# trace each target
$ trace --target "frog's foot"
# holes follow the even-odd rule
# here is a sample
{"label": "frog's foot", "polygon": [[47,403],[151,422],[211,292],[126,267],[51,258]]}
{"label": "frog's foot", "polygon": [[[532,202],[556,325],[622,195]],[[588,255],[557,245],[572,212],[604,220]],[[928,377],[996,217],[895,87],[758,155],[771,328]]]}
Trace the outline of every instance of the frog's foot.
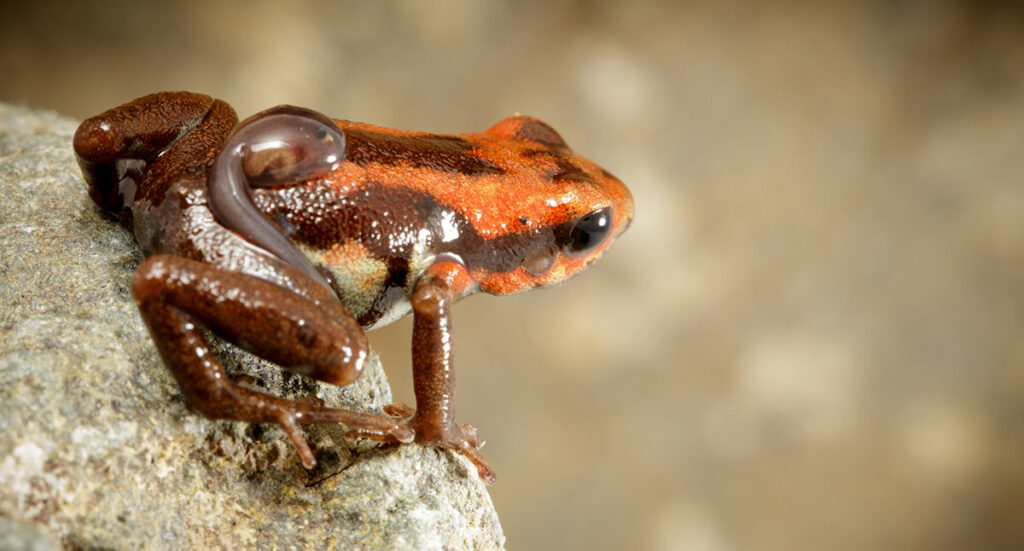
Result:
{"label": "frog's foot", "polygon": [[304,467],[311,470],[316,463],[313,453],[307,444],[299,425],[304,424],[340,424],[361,432],[364,437],[379,442],[412,442],[414,435],[413,430],[388,417],[357,412],[345,409],[325,407],[321,405],[298,401],[289,401],[255,392],[251,396],[247,395],[240,401],[257,400],[270,407],[269,420],[278,424],[288,437],[299,455]]}
{"label": "frog's foot", "polygon": [[[466,457],[476,466],[480,478],[487,484],[493,484],[497,477],[490,468],[486,460],[478,451],[482,444],[478,436],[477,429],[469,424],[439,423],[434,418],[417,416],[415,409],[405,404],[397,403],[382,408],[385,413],[403,420],[403,425],[412,429],[415,433],[414,441],[424,446],[450,449]],[[364,431],[357,429],[347,432],[346,437],[365,437]]]}
{"label": "frog's foot", "polygon": [[476,428],[468,424],[459,424],[451,423],[436,437],[428,436],[437,431],[430,429],[420,428],[430,424],[415,415],[405,423],[416,431],[416,442],[424,445],[450,449],[462,455],[468,459],[476,466],[480,479],[489,485],[495,483],[496,475],[490,468],[486,460],[478,451],[482,444],[479,439]]}
{"label": "frog's foot", "polygon": [[[378,442],[413,442],[414,431],[403,423],[391,417],[329,407],[312,401],[292,401],[249,389],[229,381],[225,376],[209,381],[193,381],[186,391],[186,403],[189,408],[211,419],[228,419],[258,423],[275,423],[283,430],[297,452],[305,469],[312,469],[316,464],[315,456],[305,439],[300,424],[336,424],[348,427],[350,431],[359,431],[362,436]],[[202,399],[197,399],[197,393],[201,393]]]}

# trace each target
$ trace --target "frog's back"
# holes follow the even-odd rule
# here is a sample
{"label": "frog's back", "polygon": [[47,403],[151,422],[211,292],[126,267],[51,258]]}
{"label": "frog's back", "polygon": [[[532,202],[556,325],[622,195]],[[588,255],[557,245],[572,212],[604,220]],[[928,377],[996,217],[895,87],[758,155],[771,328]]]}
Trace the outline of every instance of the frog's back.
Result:
{"label": "frog's back", "polygon": [[253,202],[291,238],[313,263],[328,269],[341,300],[365,328],[384,325],[409,313],[408,297],[422,271],[441,256],[462,262],[484,291],[503,294],[561,282],[582,269],[593,258],[559,258],[571,224],[582,216],[616,202],[620,207],[619,220],[632,217],[632,202],[624,185],[600,167],[576,155],[549,126],[527,117],[516,117],[503,121],[486,132],[457,135],[444,135],[391,129],[362,123],[336,121],[345,136],[345,160],[335,170],[317,179],[282,188],[255,188]]}

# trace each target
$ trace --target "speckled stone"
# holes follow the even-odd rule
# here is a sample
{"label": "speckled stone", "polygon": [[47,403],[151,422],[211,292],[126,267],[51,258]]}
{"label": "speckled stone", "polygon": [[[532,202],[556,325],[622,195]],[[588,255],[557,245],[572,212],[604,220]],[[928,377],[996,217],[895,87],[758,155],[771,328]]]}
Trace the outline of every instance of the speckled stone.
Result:
{"label": "speckled stone", "polygon": [[[75,122],[56,115],[0,104],[0,487],[0,542],[35,529],[40,550],[51,540],[72,548],[113,548],[492,549],[504,547],[504,535],[488,494],[469,462],[450,453],[410,446],[379,448],[367,442],[346,444],[341,427],[306,427],[306,435],[320,462],[314,471],[306,471],[281,431],[275,426],[210,421],[187,411],[175,383],[160,361],[128,293],[129,276],[141,258],[130,233],[100,214],[88,198],[70,149]],[[299,378],[216,340],[214,344],[230,373],[251,375],[258,387],[289,398],[314,395],[328,403],[372,411],[389,402],[392,396],[377,358],[357,383],[341,389]]]}

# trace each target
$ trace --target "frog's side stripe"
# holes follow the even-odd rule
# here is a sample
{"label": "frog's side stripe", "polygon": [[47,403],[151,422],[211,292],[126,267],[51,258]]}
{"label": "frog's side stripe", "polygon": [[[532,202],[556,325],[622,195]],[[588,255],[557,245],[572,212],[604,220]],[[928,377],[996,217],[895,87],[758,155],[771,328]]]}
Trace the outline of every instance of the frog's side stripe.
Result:
{"label": "frog's side stripe", "polygon": [[[452,252],[459,254],[470,268],[498,272],[515,271],[533,252],[553,245],[559,226],[537,226],[489,238],[482,237],[465,217],[454,208],[443,204],[427,193],[371,182],[358,193],[342,198],[319,192],[316,185],[301,185],[274,191],[254,190],[254,204],[273,220],[284,219],[291,226],[290,238],[313,249],[328,250],[335,244],[354,238],[363,243],[371,254],[385,261],[393,256],[408,258],[412,246],[418,242],[420,229],[430,230],[433,253]],[[447,215],[448,223],[458,230],[458,238],[443,241],[442,214]],[[388,216],[378,216],[382,212],[388,212]],[[295,208],[306,204],[309,208]]]}
{"label": "frog's side stripe", "polygon": [[[388,270],[386,282],[368,310],[358,314],[358,322],[364,326],[371,326],[405,296],[409,270],[423,268],[410,266],[408,261],[413,247],[422,240],[421,229],[429,230],[430,253],[456,252],[471,270],[485,270],[489,272],[511,272],[522,266],[525,260],[542,251],[556,247],[562,226],[543,226],[524,228],[520,231],[489,238],[482,237],[467,219],[454,208],[440,203],[431,195],[413,190],[371,182],[363,189],[346,197],[339,197],[324,193],[322,185],[300,185],[278,190],[256,189],[253,195],[254,205],[273,220],[287,223],[289,237],[306,247],[316,250],[326,251],[336,244],[352,239],[362,243],[370,254],[384,262]],[[456,239],[443,241],[444,229],[441,225],[442,214],[446,214],[448,222],[459,231]],[[296,208],[304,204],[309,208]],[[388,216],[378,216],[386,211]]]}
{"label": "frog's side stripe", "polygon": [[474,155],[477,145],[456,136],[425,134],[403,136],[346,128],[344,131],[346,139],[346,156],[348,160],[364,167],[374,163],[392,166],[404,163],[423,168],[429,168],[446,172],[456,172],[471,176],[477,176],[489,174],[505,174],[504,169],[487,160]]}

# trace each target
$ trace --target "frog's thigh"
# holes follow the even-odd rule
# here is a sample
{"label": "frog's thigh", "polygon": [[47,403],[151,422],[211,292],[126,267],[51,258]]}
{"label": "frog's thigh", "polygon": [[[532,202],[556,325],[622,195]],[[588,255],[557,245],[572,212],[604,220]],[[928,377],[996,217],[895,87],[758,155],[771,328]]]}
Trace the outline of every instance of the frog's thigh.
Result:
{"label": "frog's thigh", "polygon": [[[294,372],[336,385],[347,385],[358,377],[367,354],[367,341],[358,324],[339,307],[329,303],[323,307],[291,291],[253,276],[227,271],[205,263],[173,256],[158,255],[149,258],[141,265],[132,280],[132,291],[166,362],[174,369],[177,362],[167,358],[186,353],[176,348],[192,346],[183,342],[183,336],[166,327],[170,334],[162,335],[153,325],[168,325],[165,311],[168,306],[196,320],[227,340]],[[196,373],[187,375],[190,379],[209,375]]]}
{"label": "frog's thigh", "polygon": [[[299,424],[342,424],[373,440],[408,442],[413,438],[412,430],[387,417],[287,400],[241,387],[230,381],[192,320],[197,320],[230,340],[268,359],[299,372],[328,382],[346,384],[357,377],[366,356],[366,340],[351,317],[341,316],[337,321],[314,303],[283,288],[251,276],[225,271],[203,263],[174,256],[158,255],[145,259],[132,279],[132,293],[162,357],[180,386],[189,406],[210,418],[277,423],[285,431],[307,468],[312,468],[316,461],[299,428]],[[347,330],[346,323],[355,327],[356,331]]]}

